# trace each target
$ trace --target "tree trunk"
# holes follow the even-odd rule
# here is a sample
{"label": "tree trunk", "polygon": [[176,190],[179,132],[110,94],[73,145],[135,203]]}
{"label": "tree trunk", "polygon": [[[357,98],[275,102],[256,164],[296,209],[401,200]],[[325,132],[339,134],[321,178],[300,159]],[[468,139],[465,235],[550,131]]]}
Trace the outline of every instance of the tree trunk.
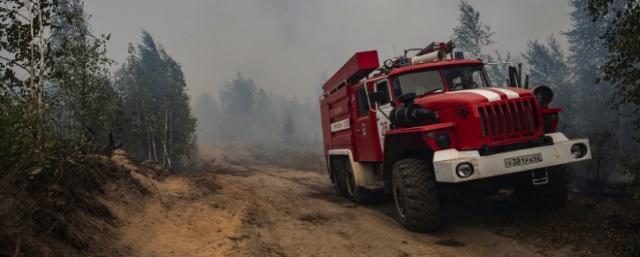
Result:
{"label": "tree trunk", "polygon": [[149,159],[157,162],[158,160],[157,153],[157,149],[154,135],[153,134],[151,122],[150,121],[147,127],[148,142],[150,143],[149,148]]}
{"label": "tree trunk", "polygon": [[152,139],[153,154],[154,156],[153,161],[157,162],[159,159],[158,160],[157,150],[156,141],[153,137]]}
{"label": "tree trunk", "polygon": [[162,144],[163,144],[163,160],[162,165],[165,166],[165,163],[170,169],[172,165],[171,160],[168,149],[169,133],[169,114],[168,107],[165,103],[165,111],[164,128]]}
{"label": "tree trunk", "polygon": [[34,14],[33,16],[34,9],[32,1],[27,1],[29,19],[30,37],[31,35],[30,46],[29,77],[29,87],[31,102],[35,118],[36,118],[35,124],[30,124],[35,126],[36,132],[35,149],[41,149],[41,136],[39,126],[40,121],[39,108],[37,98],[38,96],[36,83],[36,78],[35,41]]}
{"label": "tree trunk", "polygon": [[168,134],[169,132],[168,139],[168,155],[169,159],[168,160],[169,168],[172,168],[171,154],[172,152],[172,134],[173,136],[172,129],[172,123],[173,125],[172,118],[172,113],[173,112],[169,111]]}
{"label": "tree trunk", "polygon": [[45,61],[46,47],[45,34],[42,14],[41,1],[37,1],[37,8],[39,31],[39,67],[37,84],[38,88],[37,104],[38,106],[38,129],[39,141],[38,143],[41,150],[44,148],[45,137],[44,128],[45,117],[44,102],[44,83]]}

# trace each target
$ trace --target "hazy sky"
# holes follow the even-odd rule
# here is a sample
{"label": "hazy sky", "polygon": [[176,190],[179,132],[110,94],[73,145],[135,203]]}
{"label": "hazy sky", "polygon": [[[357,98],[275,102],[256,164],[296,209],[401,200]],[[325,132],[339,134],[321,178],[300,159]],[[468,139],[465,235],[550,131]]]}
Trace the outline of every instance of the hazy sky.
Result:
{"label": "hazy sky", "polygon": [[[453,28],[457,23],[457,1],[403,0],[392,1],[386,0],[103,0],[86,0],[86,11],[92,15],[92,24],[97,33],[111,33],[112,38],[109,44],[109,55],[120,63],[126,57],[128,42],[139,42],[141,28],[149,31],[183,67],[191,95],[196,96],[204,91],[216,94],[225,81],[231,81],[239,71],[254,79],[258,85],[280,94],[292,94],[303,97],[314,94],[313,87],[318,85],[323,72],[330,75],[357,50],[379,49],[381,61],[407,48],[424,46],[433,41],[448,41]],[[469,2],[481,12],[481,18],[493,29],[497,43],[490,48],[519,53],[523,51],[528,40],[533,39],[543,40],[550,35],[568,30],[570,25],[568,0],[472,0]]]}

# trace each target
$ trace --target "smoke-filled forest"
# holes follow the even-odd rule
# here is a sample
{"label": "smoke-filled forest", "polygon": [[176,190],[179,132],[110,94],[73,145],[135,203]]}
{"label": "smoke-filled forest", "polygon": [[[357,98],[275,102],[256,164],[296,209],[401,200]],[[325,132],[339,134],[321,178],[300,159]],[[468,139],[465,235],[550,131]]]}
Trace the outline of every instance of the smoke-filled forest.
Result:
{"label": "smoke-filled forest", "polygon": [[[316,151],[320,150],[321,142],[320,119],[319,115],[318,98],[305,98],[287,97],[275,94],[260,86],[251,78],[243,77],[242,73],[238,73],[237,77],[223,85],[219,95],[203,94],[194,99],[194,114],[200,122],[198,128],[198,141],[204,143],[225,143],[264,144],[272,146],[276,145],[298,147],[305,147],[316,146]],[[320,83],[314,85],[317,89],[321,87]],[[309,86],[310,90],[314,87]]]}
{"label": "smoke-filled forest", "polygon": [[[556,93],[556,105],[563,108],[561,130],[574,137],[586,137],[592,140],[595,160],[589,163],[573,167],[587,172],[577,174],[573,190],[602,194],[619,193],[629,178],[628,173],[636,158],[638,133],[633,124],[634,107],[616,94],[617,89],[610,81],[604,80],[605,66],[612,53],[607,51],[605,34],[615,21],[613,14],[605,15],[596,22],[587,8],[589,0],[574,0],[569,2],[573,10],[570,14],[572,26],[568,31],[549,31],[549,37],[524,41],[525,51],[518,53],[487,50],[496,43],[492,25],[485,22],[480,12],[467,2],[459,4],[459,24],[452,29],[451,36],[458,47],[473,57],[482,59],[494,64],[486,67],[495,86],[507,85],[507,64],[524,64],[524,72],[530,79],[530,85],[549,85]],[[194,98],[194,115],[199,119],[198,140],[204,143],[232,142],[265,144],[275,146],[315,146],[320,150],[321,130],[318,102],[325,73],[320,74],[321,79],[310,85],[304,85],[315,97],[296,98],[277,95],[260,86],[260,81],[255,81],[238,71],[238,77],[221,85],[220,94],[204,93]],[[567,37],[568,49],[564,50],[557,37]],[[617,3],[613,8],[622,8],[622,3]]]}
{"label": "smoke-filled forest", "polygon": [[[248,5],[274,12],[274,23],[243,19],[232,33],[217,30],[216,26],[195,27],[198,34],[220,35],[210,47],[224,53],[213,58],[226,69],[195,65],[193,58],[215,52],[207,49],[190,49],[200,39],[182,38],[179,46],[162,44],[169,40],[165,29],[178,33],[180,28],[133,24],[122,25],[136,28],[135,37],[95,29],[89,7],[92,1],[76,0],[0,0],[0,256],[423,256],[428,252],[438,256],[640,256],[640,236],[637,215],[640,209],[640,44],[640,2],[633,0],[568,0],[567,27],[544,26],[544,13],[530,25],[544,28],[546,36],[529,37],[524,26],[517,37],[500,30],[509,20],[496,20],[494,10],[486,14],[481,1],[461,0],[447,8],[452,23],[418,25],[423,31],[406,38],[394,36],[382,43],[366,43],[382,38],[378,32],[355,39],[322,27],[333,26],[333,14],[346,31],[359,22],[344,18],[346,10],[363,1],[346,1],[344,10],[335,11],[319,3],[311,3],[319,12],[309,12],[302,4],[277,1],[237,3],[244,13]],[[382,51],[381,61],[414,44],[452,40],[468,59],[481,59],[494,87],[509,86],[508,66],[519,66],[527,84],[549,86],[556,95],[552,106],[562,108],[559,130],[571,138],[589,138],[593,160],[569,165],[569,205],[559,213],[531,212],[512,203],[489,201],[483,207],[454,205],[444,216],[458,218],[446,235],[411,236],[398,225],[379,218],[393,212],[381,207],[360,206],[332,195],[332,178],[326,176],[320,105],[324,82],[356,51],[387,44],[393,48]],[[477,235],[506,250],[497,253],[466,235]],[[287,31],[276,44],[268,40],[271,26]],[[304,16],[322,15],[326,19],[305,28]],[[409,13],[421,4],[386,3]],[[220,12],[233,11],[234,3],[219,4]],[[361,238],[364,233],[383,240],[374,244]],[[287,237],[303,243],[298,248],[280,240]],[[225,48],[225,40],[237,40],[238,48]],[[314,48],[304,38],[321,42],[324,48]],[[119,24],[118,13],[110,13],[110,23]],[[504,221],[495,221],[496,212],[507,215]],[[114,46],[114,37],[130,43]],[[546,246],[570,246],[559,252]],[[251,45],[247,59],[239,52]],[[403,20],[394,19],[396,34]],[[277,67],[286,67],[286,72],[272,74]],[[346,42],[323,41],[333,36]],[[114,53],[115,49],[126,49],[126,55]],[[392,8],[376,2],[371,7]],[[189,20],[176,14],[171,19]],[[473,218],[460,213],[477,213]],[[249,26],[256,31],[243,33]],[[248,14],[263,12],[249,9]]]}

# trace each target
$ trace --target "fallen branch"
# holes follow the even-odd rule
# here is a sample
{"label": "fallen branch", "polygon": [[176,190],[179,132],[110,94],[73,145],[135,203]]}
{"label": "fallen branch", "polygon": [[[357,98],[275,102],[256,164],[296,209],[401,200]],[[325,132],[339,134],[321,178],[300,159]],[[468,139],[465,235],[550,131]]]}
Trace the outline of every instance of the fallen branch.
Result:
{"label": "fallen branch", "polygon": [[17,239],[16,244],[14,255],[14,257],[18,257],[20,256],[21,248],[20,250],[21,241],[21,237],[18,237],[18,241]]}

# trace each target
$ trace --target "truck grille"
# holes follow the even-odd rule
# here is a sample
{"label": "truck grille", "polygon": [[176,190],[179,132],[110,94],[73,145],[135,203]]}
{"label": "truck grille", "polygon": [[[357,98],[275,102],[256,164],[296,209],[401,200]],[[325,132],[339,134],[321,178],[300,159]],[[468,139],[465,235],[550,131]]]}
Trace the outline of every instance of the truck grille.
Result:
{"label": "truck grille", "polygon": [[492,102],[478,107],[478,111],[480,115],[483,136],[488,137],[511,138],[526,136],[532,134],[540,125],[538,118],[538,109],[533,97],[528,99],[518,99],[496,102]]}

